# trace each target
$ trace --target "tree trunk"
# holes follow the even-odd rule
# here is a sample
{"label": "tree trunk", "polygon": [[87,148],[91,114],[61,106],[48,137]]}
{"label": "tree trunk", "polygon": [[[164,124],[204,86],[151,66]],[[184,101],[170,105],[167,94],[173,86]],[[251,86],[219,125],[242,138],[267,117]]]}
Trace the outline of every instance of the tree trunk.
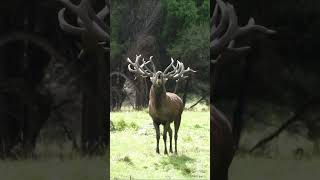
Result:
{"label": "tree trunk", "polygon": [[135,105],[135,109],[140,110],[148,106],[148,88],[145,79],[141,77],[137,77],[137,82],[136,86],[137,86]]}
{"label": "tree trunk", "polygon": [[105,128],[109,126],[108,120],[107,119],[109,111],[107,101],[108,103],[108,96],[107,91],[109,80],[107,76],[108,71],[107,66],[108,59],[105,58],[103,49],[97,45],[88,48],[85,53],[84,57],[81,61],[87,64],[82,75],[81,81],[82,83],[82,140],[82,150],[84,154],[96,154],[101,152],[104,143],[105,137],[104,139],[106,129]]}

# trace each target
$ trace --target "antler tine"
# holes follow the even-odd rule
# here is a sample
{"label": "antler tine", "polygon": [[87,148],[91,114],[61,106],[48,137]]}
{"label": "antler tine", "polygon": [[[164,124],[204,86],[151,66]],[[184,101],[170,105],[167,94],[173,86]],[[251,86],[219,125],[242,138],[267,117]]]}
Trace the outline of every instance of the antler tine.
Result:
{"label": "antler tine", "polygon": [[194,73],[197,71],[192,70],[189,66],[186,70],[183,63],[181,62],[179,62],[181,69],[180,67],[180,71],[178,71],[178,73],[173,76],[172,79],[177,80],[188,78],[190,76],[184,76],[184,74],[190,72]]}
{"label": "antler tine", "polygon": [[157,72],[155,66],[154,62],[153,61],[153,56],[150,56],[149,61],[150,63],[151,61],[153,72],[154,73],[156,73]]}
{"label": "antler tine", "polygon": [[225,33],[218,39],[218,38],[213,40],[211,43],[212,49],[212,53],[215,54],[219,54],[222,49],[234,38],[233,34],[235,33],[238,27],[238,22],[237,17],[235,13],[234,9],[232,5],[228,3],[225,4],[223,2],[224,6],[224,10],[222,10],[229,14],[228,15],[229,22],[228,27]]}
{"label": "antler tine", "polygon": [[[227,4],[226,4],[222,1],[221,0],[217,0],[217,2],[216,6],[219,7],[220,7],[221,19],[219,25],[218,24],[216,30],[212,32],[211,37],[212,38],[214,39],[219,37],[220,36],[221,36],[225,29],[228,25],[228,19],[229,15],[228,13]],[[212,17],[215,19],[213,19],[214,21],[217,17],[218,12],[217,11],[212,15],[216,15]],[[215,8],[215,10],[218,10],[218,8]],[[212,23],[217,23],[217,20],[216,22],[212,21],[214,22]]]}
{"label": "antler tine", "polygon": [[193,73],[197,71],[192,70],[189,66],[186,70],[183,63],[177,60],[177,64],[175,67],[172,62],[170,65],[173,66],[174,70],[166,74],[165,75],[166,78],[177,80],[186,78],[189,76],[184,76],[184,74],[189,72],[193,72]]}
{"label": "antler tine", "polygon": [[72,4],[70,0],[57,0],[59,1],[69,8],[70,10],[74,12],[78,12],[79,11],[79,7],[82,6],[80,5],[84,3],[83,0],[81,1],[79,5],[76,5]]}
{"label": "antler tine", "polygon": [[[104,7],[101,11],[96,14],[93,8],[91,7],[93,6],[88,6],[88,13],[90,17],[95,22],[93,23],[97,23],[97,25],[103,29],[107,29],[107,25],[103,22],[103,20],[107,14],[109,10],[107,6]],[[99,17],[98,15],[99,13]]]}
{"label": "antler tine", "polygon": [[251,31],[257,31],[267,34],[274,34],[277,32],[273,30],[272,30],[260,25],[256,25],[254,20],[255,19],[251,17],[249,20],[247,25],[243,27],[240,27],[236,35],[234,36],[238,37],[247,33]]}
{"label": "antler tine", "polygon": [[108,6],[106,5],[101,11],[97,13],[97,17],[102,20],[110,13],[110,10]]}
{"label": "antler tine", "polygon": [[210,24],[211,23],[215,28],[216,26],[216,25],[218,22],[218,10],[219,12],[218,4],[215,5],[215,6],[211,20]]}
{"label": "antler tine", "polygon": [[65,8],[62,8],[59,12],[58,16],[60,25],[61,28],[67,32],[75,34],[77,34],[85,32],[90,32],[97,36],[98,40],[100,41],[104,41],[108,39],[109,39],[109,35],[107,32],[107,26],[99,17],[103,18],[110,11],[106,7],[102,9],[98,15],[96,15],[89,1],[87,0],[81,0],[80,4],[79,5],[75,5],[70,2],[70,0],[58,0],[78,16],[78,23],[80,27],[77,27],[72,25],[65,21],[64,16]]}
{"label": "antler tine", "polygon": [[65,21],[64,17],[64,13],[66,9],[67,8],[65,8],[61,9],[58,13],[58,16],[59,24],[61,28],[62,29],[67,32],[70,33],[78,35],[86,31],[85,30],[85,29],[81,27],[77,27],[72,25]]}
{"label": "antler tine", "polygon": [[[179,72],[180,66],[179,62],[178,60],[175,67],[174,62],[172,64],[173,70],[167,73],[164,73],[164,77],[169,77],[173,74],[175,74],[178,70]],[[172,57],[171,60],[172,61],[174,61]],[[169,67],[171,65],[170,63]],[[166,68],[165,72],[167,70]]]}
{"label": "antler tine", "polygon": [[[133,73],[134,73],[143,77],[152,77],[153,75],[153,73],[152,72],[148,72],[147,73],[148,69],[146,70],[142,68],[147,66],[144,65],[148,64],[143,60],[143,64],[141,65],[139,65],[139,62],[141,55],[136,55],[136,59],[133,63],[129,57],[127,58],[127,62],[129,62],[128,66],[128,70]],[[133,66],[133,68],[130,67]]]}
{"label": "antler tine", "polygon": [[169,66],[167,66],[167,67],[163,73],[164,74],[166,74],[169,69],[173,66],[174,61],[172,57],[171,58],[171,62]]}
{"label": "antler tine", "polygon": [[143,63],[140,67],[143,68],[145,67],[147,72],[148,71],[149,73],[153,73],[153,71],[146,65],[149,64],[151,62],[152,63],[152,61],[151,61],[150,60],[146,62],[144,59],[145,58],[142,59]]}

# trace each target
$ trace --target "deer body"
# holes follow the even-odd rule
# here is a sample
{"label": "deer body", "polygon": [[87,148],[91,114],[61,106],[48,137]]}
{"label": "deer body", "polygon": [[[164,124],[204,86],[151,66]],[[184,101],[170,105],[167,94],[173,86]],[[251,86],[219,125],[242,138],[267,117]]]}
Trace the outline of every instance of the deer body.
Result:
{"label": "deer body", "polygon": [[156,152],[159,153],[159,149],[160,131],[159,127],[161,123],[164,127],[163,140],[164,140],[165,148],[164,153],[167,154],[167,148],[166,144],[167,136],[167,132],[169,133],[170,143],[170,151],[172,154],[172,130],[170,125],[174,120],[174,126],[175,132],[174,136],[175,140],[175,153],[177,153],[177,142],[178,132],[181,120],[181,115],[183,111],[183,103],[180,97],[174,93],[166,92],[164,85],[163,84],[159,87],[154,86],[156,85],[152,85],[149,96],[149,114],[152,118],[154,126],[156,131],[156,135],[157,143]]}
{"label": "deer body", "polygon": [[150,90],[149,97],[149,113],[152,118],[154,118],[159,119],[161,124],[163,124],[167,121],[173,122],[173,118],[181,115],[183,111],[183,103],[181,99],[178,95],[175,94],[170,92],[166,92],[165,90],[166,89],[162,90],[157,89],[152,85]]}
{"label": "deer body", "polygon": [[[178,133],[181,121],[181,115],[183,111],[184,106],[182,101],[180,97],[174,93],[166,92],[165,84],[168,79],[172,79],[177,80],[188,77],[183,74],[189,72],[196,72],[189,68],[185,69],[183,63],[178,61],[176,66],[173,65],[174,61],[175,60],[171,59],[171,64],[166,68],[164,72],[155,70],[155,67],[152,61],[152,55],[149,61],[145,62],[143,58],[142,63],[143,64],[139,64],[139,59],[141,55],[136,56],[136,60],[134,64],[129,58],[127,60],[129,63],[128,67],[129,71],[139,75],[143,77],[150,77],[152,84],[149,95],[149,115],[151,116],[156,133],[157,146],[156,147],[156,152],[159,153],[160,127],[161,123],[164,126],[163,131],[163,138],[165,147],[164,154],[168,154],[166,142],[168,132],[170,139],[170,151],[172,154],[172,138],[173,132],[170,126],[171,123],[174,122],[174,127],[175,153],[177,153],[177,143]],[[146,65],[151,62],[153,66],[153,71],[150,70]],[[167,71],[173,66],[173,71],[169,72]],[[133,66],[133,69],[130,67]]]}

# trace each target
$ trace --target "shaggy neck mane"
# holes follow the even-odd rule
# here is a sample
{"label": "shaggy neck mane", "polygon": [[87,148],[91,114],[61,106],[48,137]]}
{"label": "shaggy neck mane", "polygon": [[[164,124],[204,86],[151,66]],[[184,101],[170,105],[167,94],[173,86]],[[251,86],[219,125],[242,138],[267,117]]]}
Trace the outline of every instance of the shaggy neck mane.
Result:
{"label": "shaggy neck mane", "polygon": [[155,87],[153,84],[150,91],[150,98],[154,104],[156,109],[160,109],[161,107],[161,105],[165,99],[166,95],[166,90],[164,85],[159,86],[161,87]]}

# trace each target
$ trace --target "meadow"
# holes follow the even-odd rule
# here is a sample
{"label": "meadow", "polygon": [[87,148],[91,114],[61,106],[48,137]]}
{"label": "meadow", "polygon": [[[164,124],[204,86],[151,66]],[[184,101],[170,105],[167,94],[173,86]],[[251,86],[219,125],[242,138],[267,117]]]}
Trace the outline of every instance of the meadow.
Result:
{"label": "meadow", "polygon": [[[160,154],[155,153],[156,142],[155,133],[152,122],[147,110],[135,111],[131,108],[126,107],[121,111],[111,112],[111,117],[112,123],[110,135],[111,140],[110,165],[110,176],[112,180],[133,179],[182,179],[184,180],[209,179],[210,175],[210,147],[209,110],[206,105],[201,104],[196,106],[194,110],[187,110],[183,113],[181,125],[179,132],[178,145],[178,155],[171,154],[167,155],[163,155],[164,147],[162,136],[160,140]],[[68,180],[72,179],[83,180],[105,180],[108,173],[107,157],[82,157],[78,154],[70,150],[71,142],[61,145],[59,142],[47,144],[42,141],[37,145],[36,152],[36,159],[0,160],[0,168],[1,180],[22,180],[26,179],[35,180]],[[320,167],[320,156],[313,155],[308,153],[307,144],[303,145],[306,154],[300,159],[295,159],[293,155],[288,155],[291,146],[285,143],[292,142],[284,132],[276,142],[283,146],[278,154],[270,156],[250,154],[243,152],[238,152],[232,162],[229,174],[231,180],[280,180],[287,179],[298,180],[303,179],[314,180],[318,180],[320,176],[319,165]],[[268,132],[257,130],[257,132],[244,133],[243,140],[243,145],[254,140],[248,138],[260,139],[264,133],[268,134]],[[163,129],[161,125],[161,133]],[[167,143],[169,147],[169,140]]]}
{"label": "meadow", "polygon": [[287,179],[294,180],[299,180],[303,179],[312,180],[319,180],[320,174],[319,168],[320,164],[320,158],[318,157],[305,158],[300,160],[291,159],[287,158],[267,158],[252,156],[241,156],[236,156],[231,165],[229,174],[230,176],[230,180],[283,180]]}
{"label": "meadow", "polygon": [[0,180],[70,180],[74,179],[79,180],[105,180],[107,176],[109,167],[108,166],[108,153],[101,156],[82,156],[79,152],[72,150],[72,145],[71,141],[58,138],[62,134],[54,133],[52,128],[50,129],[44,129],[42,134],[46,134],[50,130],[51,136],[55,137],[55,140],[41,137],[36,145],[34,156],[32,157],[25,158],[18,156],[17,159],[8,158],[0,160]]}
{"label": "meadow", "polygon": [[[128,110],[116,112],[112,112],[110,116],[113,123],[111,132],[110,163],[111,179],[129,179],[130,177],[134,179],[209,179],[210,173],[210,122],[209,120],[210,116],[208,107],[204,105],[199,105],[191,111],[183,111],[182,120],[178,135],[178,155],[172,154],[164,155],[164,145],[161,133],[160,144],[160,154],[157,154],[155,150],[156,144],[155,131],[150,117],[146,109],[141,111]],[[162,125],[159,131],[163,131]],[[167,144],[169,148],[169,140]],[[172,123],[171,128],[174,128]]]}
{"label": "meadow", "polygon": [[65,158],[57,157],[45,158],[12,160],[0,160],[0,168],[1,180],[69,180],[73,179],[82,180],[102,180],[106,179],[106,175],[107,163],[107,158],[99,157],[81,157],[74,154],[73,157]]}

